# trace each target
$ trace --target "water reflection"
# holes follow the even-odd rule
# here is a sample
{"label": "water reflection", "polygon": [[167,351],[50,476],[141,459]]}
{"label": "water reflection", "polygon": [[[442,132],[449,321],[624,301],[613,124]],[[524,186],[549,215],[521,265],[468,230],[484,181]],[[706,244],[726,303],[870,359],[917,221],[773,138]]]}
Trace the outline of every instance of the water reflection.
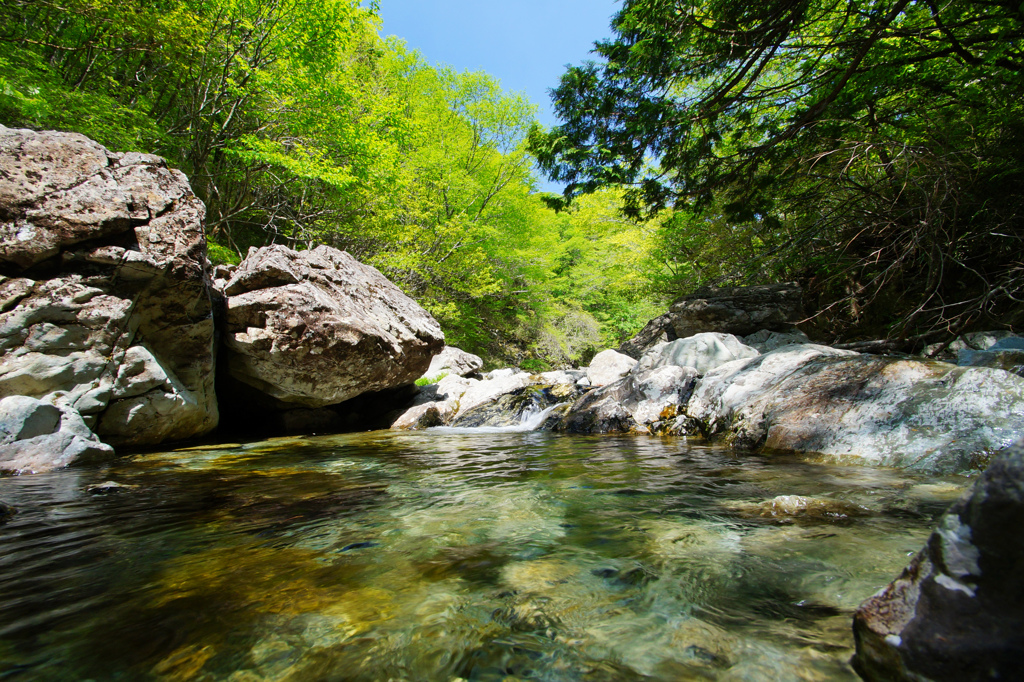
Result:
{"label": "water reflection", "polygon": [[[963,479],[742,455],[725,450],[645,437],[567,437],[538,432],[378,433],[272,441],[140,456],[105,467],[0,479],[0,499],[20,508],[0,529],[0,677],[5,679],[302,680],[619,680],[623,679],[804,680],[856,679],[846,662],[851,653],[850,615],[857,604],[891,579],[921,545],[937,515],[962,491]],[[126,487],[94,487],[109,480]]]}

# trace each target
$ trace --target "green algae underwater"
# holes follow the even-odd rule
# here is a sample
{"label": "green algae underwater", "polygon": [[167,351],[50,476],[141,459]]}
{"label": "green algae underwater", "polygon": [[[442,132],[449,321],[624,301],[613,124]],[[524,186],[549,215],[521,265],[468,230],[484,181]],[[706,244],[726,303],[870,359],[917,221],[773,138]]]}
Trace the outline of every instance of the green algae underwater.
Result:
{"label": "green algae underwater", "polygon": [[967,485],[966,478],[742,454],[672,438],[567,436],[540,432],[450,432],[429,430],[283,439],[137,455],[112,464],[0,479],[0,498],[19,510],[0,527],[0,680],[229,680],[233,682],[342,680],[853,680],[851,614],[859,603],[892,580],[920,548],[936,519]]}

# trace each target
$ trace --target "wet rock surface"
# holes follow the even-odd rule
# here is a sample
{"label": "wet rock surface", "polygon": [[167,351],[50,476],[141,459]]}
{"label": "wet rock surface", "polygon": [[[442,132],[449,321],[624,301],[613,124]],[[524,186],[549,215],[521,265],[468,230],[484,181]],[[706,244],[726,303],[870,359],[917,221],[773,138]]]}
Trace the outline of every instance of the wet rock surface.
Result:
{"label": "wet rock surface", "polygon": [[218,413],[213,384],[214,330],[203,226],[205,208],[191,190],[185,177],[154,155],[113,153],[81,135],[0,128],[0,308],[0,395],[25,395],[74,409],[102,439],[115,445],[149,445],[203,434],[217,426]]}
{"label": "wet rock surface", "polygon": [[721,438],[740,448],[816,453],[874,465],[920,468],[954,472],[981,468],[992,453],[1004,449],[1024,434],[1024,382],[1019,377],[994,369],[957,367],[948,364],[858,354],[815,345],[784,348],[749,360],[729,363],[705,376],[686,407],[687,414],[700,422],[706,435]]}
{"label": "wet rock surface", "polygon": [[252,250],[225,285],[225,361],[227,373],[233,380],[280,404],[316,408],[340,403],[361,394],[409,384],[426,372],[432,357],[444,348],[443,334],[433,318],[372,267],[360,263],[346,253],[326,246],[299,252],[277,245]]}
{"label": "wet rock surface", "polygon": [[556,430],[573,433],[657,433],[666,430],[681,413],[697,381],[697,371],[691,367],[663,366],[632,373],[617,382],[591,391],[576,401],[555,427]]}
{"label": "wet rock surface", "polygon": [[895,582],[862,604],[854,618],[857,653],[853,662],[858,672],[867,680],[962,680],[1019,679],[1024,648],[1024,592],[1019,574],[1024,561],[1024,446],[1020,443],[994,459],[972,488],[942,516],[925,547]]}

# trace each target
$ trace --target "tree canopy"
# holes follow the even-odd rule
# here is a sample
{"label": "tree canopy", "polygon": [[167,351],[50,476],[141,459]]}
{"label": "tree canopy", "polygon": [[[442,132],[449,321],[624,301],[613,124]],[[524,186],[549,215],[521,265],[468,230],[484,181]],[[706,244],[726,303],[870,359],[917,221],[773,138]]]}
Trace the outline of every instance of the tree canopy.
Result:
{"label": "tree canopy", "polygon": [[[659,239],[664,257],[678,264],[683,284],[802,277],[819,298],[824,327],[910,339],[958,332],[973,326],[1021,322],[1023,163],[1019,151],[1024,143],[1024,7],[1015,2],[900,0],[837,2],[829,0],[627,0],[613,21],[614,39],[596,44],[599,61],[568,69],[553,97],[563,123],[546,134],[535,130],[530,144],[551,178],[567,183],[563,202],[605,186],[626,186],[625,210],[635,216],[669,210],[676,213]],[[709,269],[696,265],[730,242],[744,255]]]}

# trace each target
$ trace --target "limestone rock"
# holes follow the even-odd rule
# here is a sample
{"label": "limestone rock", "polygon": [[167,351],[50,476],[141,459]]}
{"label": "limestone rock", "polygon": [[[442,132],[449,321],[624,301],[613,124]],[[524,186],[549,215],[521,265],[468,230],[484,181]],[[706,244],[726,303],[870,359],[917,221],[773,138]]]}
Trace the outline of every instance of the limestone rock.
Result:
{"label": "limestone rock", "polygon": [[734,336],[730,334],[708,332],[658,345],[646,352],[637,364],[636,371],[643,371],[668,366],[693,367],[700,376],[726,363],[735,360],[755,357],[759,354],[757,350],[743,344]]}
{"label": "limestone rock", "polygon": [[803,320],[802,290],[796,282],[757,286],[729,288],[704,288],[691,295],[680,298],[670,308],[669,312],[652,320],[632,339],[621,345],[619,351],[636,358],[658,343],[686,338],[704,332],[719,332],[741,336],[750,335],[761,330],[793,332],[795,324]]}
{"label": "limestone rock", "polygon": [[227,370],[232,378],[279,402],[293,406],[320,407],[336,404],[370,391],[378,391],[411,383],[426,371],[432,358],[445,344],[438,322],[376,270],[357,261],[348,254],[326,246],[299,252],[277,245],[251,250],[226,284],[225,339]]}
{"label": "limestone rock", "polygon": [[604,433],[617,432],[656,433],[668,427],[681,413],[697,382],[697,373],[694,368],[669,365],[630,374],[617,382],[592,391],[577,400],[557,425],[556,430],[574,433]]}
{"label": "limestone rock", "polygon": [[588,379],[593,386],[602,386],[616,382],[630,372],[636,366],[637,360],[611,349],[607,349],[595,355],[586,371]]}
{"label": "limestone rock", "polygon": [[19,473],[38,473],[64,467],[76,463],[88,463],[111,458],[114,453],[113,448],[103,443],[95,436],[75,410],[69,407],[58,407],[27,396],[15,395],[0,399],[0,471]]}
{"label": "limestone rock", "polygon": [[730,362],[705,376],[685,408],[689,417],[699,421],[705,434],[722,437],[740,447],[796,452],[811,452],[871,464],[953,472],[976,470],[991,453],[1006,448],[1024,434],[1024,379],[999,370],[958,367],[944,363],[864,355],[810,344],[786,347],[753,359]]}
{"label": "limestone rock", "polygon": [[113,153],[81,135],[0,128],[0,263],[12,277],[0,277],[0,396],[25,395],[74,408],[102,438],[116,445],[147,445],[204,434],[216,426],[218,415],[213,383],[213,322],[203,223],[205,210],[181,173],[167,168],[163,160],[152,155]]}
{"label": "limestone rock", "polygon": [[423,378],[433,379],[442,375],[453,375],[464,377],[478,372],[483,366],[483,360],[478,356],[451,346],[445,346],[441,353],[432,358],[428,370],[424,373]]}
{"label": "limestone rock", "polygon": [[929,680],[943,682],[1006,679],[1019,679],[1024,648],[1024,599],[1020,571],[1024,563],[1024,446],[1020,443],[996,457],[970,490],[944,514],[924,548],[894,582],[862,604],[853,618],[857,649],[853,665],[865,680]]}

